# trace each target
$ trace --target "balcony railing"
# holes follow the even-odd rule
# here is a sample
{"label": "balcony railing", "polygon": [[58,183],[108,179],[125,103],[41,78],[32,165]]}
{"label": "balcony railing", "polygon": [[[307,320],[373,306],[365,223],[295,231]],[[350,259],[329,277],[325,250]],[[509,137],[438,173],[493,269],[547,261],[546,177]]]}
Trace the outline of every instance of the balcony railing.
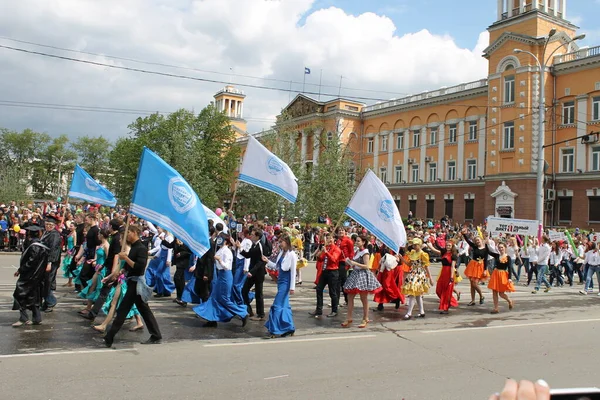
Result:
{"label": "balcony railing", "polygon": [[408,96],[400,99],[394,99],[369,106],[363,108],[362,112],[367,112],[400,105],[407,104],[431,98],[460,92],[478,88],[486,87],[488,83],[487,79],[482,79],[480,80],[461,84],[447,88],[443,88],[430,92],[424,92],[420,94]]}
{"label": "balcony railing", "polygon": [[600,56],[600,46],[594,46],[596,47],[584,48],[577,51],[561,55],[556,55],[554,58],[554,63],[556,64],[574,61],[582,59],[591,57]]}

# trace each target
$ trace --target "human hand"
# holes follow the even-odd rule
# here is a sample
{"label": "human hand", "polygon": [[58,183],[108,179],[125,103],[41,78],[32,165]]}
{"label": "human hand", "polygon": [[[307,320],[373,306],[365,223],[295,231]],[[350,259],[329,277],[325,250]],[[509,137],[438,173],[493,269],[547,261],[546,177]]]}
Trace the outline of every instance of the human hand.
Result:
{"label": "human hand", "polygon": [[263,254],[262,259],[262,261],[266,262],[266,263],[270,260],[265,256]]}
{"label": "human hand", "polygon": [[252,278],[252,274],[250,273],[248,273],[247,276],[248,278]]}
{"label": "human hand", "polygon": [[125,252],[120,252],[119,255],[119,259],[123,260],[124,259],[127,257],[127,253]]}
{"label": "human hand", "polygon": [[294,290],[290,290],[290,295],[294,295],[295,291]]}
{"label": "human hand", "polygon": [[547,383],[543,380],[538,380],[535,384],[532,382],[523,380],[517,383],[515,380],[509,378],[506,382],[502,392],[498,394],[494,394],[488,398],[491,400],[550,400],[550,389]]}
{"label": "human hand", "polygon": [[19,271],[17,271],[14,273],[14,277],[18,277],[19,275]]}
{"label": "human hand", "polygon": [[193,266],[191,267],[190,267],[188,271],[192,273],[195,271],[196,267],[197,266]]}
{"label": "human hand", "polygon": [[51,270],[51,264],[48,264],[45,270],[46,272],[50,272]]}
{"label": "human hand", "polygon": [[221,257],[216,255],[215,254],[214,259],[217,261],[221,261]]}
{"label": "human hand", "polygon": [[204,276],[203,279],[203,281],[208,281],[208,277],[206,276]]}

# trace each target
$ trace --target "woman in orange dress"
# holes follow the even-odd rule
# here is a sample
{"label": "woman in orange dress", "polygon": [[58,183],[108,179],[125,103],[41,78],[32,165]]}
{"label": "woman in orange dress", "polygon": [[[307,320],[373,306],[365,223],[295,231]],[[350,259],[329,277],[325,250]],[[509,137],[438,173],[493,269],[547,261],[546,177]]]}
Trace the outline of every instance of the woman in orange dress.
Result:
{"label": "woman in orange dress", "polygon": [[514,305],[513,301],[506,295],[506,292],[514,292],[515,290],[514,285],[509,275],[512,267],[512,259],[507,255],[505,243],[499,243],[497,246],[499,252],[490,251],[490,255],[494,257],[496,261],[488,286],[493,292],[493,296],[494,308],[491,313],[495,314],[499,313],[499,297],[501,297],[508,302],[509,310],[512,310]]}
{"label": "woman in orange dress", "polygon": [[467,236],[467,230],[463,229],[462,233],[463,237],[472,249],[472,258],[465,270],[464,274],[470,281],[471,301],[468,306],[475,306],[475,293],[479,293],[479,304],[484,304],[484,300],[485,298],[479,286],[479,282],[485,280],[487,277],[487,260],[489,253],[489,249],[486,243],[485,244],[481,237],[477,236],[472,240]]}

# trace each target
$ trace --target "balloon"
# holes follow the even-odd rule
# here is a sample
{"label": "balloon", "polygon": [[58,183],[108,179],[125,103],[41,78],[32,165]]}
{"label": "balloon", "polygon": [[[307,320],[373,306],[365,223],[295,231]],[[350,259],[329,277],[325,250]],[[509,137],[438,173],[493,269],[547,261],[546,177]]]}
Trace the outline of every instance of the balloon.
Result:
{"label": "balloon", "polygon": [[13,230],[15,233],[19,233],[21,229],[19,225],[17,224],[15,224],[13,228]]}
{"label": "balloon", "polygon": [[217,208],[215,211],[215,212],[217,216],[221,216],[221,215],[223,212],[221,208]]}

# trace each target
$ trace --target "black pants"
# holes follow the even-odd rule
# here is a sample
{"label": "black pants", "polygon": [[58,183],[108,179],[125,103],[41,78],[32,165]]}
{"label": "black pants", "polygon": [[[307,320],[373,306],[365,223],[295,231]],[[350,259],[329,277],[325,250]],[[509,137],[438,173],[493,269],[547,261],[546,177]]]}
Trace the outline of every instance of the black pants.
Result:
{"label": "black pants", "polygon": [[585,283],[586,277],[584,277],[583,272],[583,263],[574,263],[574,269],[577,274],[579,278],[579,283]]}
{"label": "black pants", "polygon": [[563,286],[564,283],[560,269],[560,266],[550,266],[550,277],[549,281],[550,285],[553,285],[554,279],[556,279],[556,286]]}
{"label": "black pants", "polygon": [[87,287],[87,282],[92,279],[93,276],[95,272],[95,268],[93,267],[91,263],[87,263],[87,259],[83,265],[79,275],[79,279],[81,282],[82,289],[83,288]]}
{"label": "black pants", "polygon": [[323,307],[323,292],[326,285],[329,291],[332,303],[332,312],[337,313],[339,300],[337,289],[338,289],[339,270],[324,270],[322,273],[316,289],[317,297],[317,303],[316,310],[318,314],[322,313]]}
{"label": "black pants", "polygon": [[341,300],[341,295],[343,295],[345,301],[347,304],[347,294],[343,291],[343,287],[346,281],[347,277],[346,263],[344,261],[340,261],[342,262],[339,262],[339,276],[337,288],[337,295],[338,301]]}
{"label": "black pants", "polygon": [[194,287],[194,291],[198,297],[202,300],[203,303],[207,301],[210,295],[211,281],[204,281],[202,276],[196,276],[195,284]]}
{"label": "black pants", "polygon": [[[250,289],[254,286],[255,290],[256,310],[256,315],[259,317],[265,317],[264,306],[263,288],[264,278],[264,273],[259,272],[258,275],[260,276],[253,276],[246,279],[245,283],[242,289],[242,295],[244,302],[247,306],[249,315],[252,315],[252,307],[250,303],[249,296]],[[293,276],[289,279],[295,279]]]}
{"label": "black pants", "polygon": [[135,304],[150,334],[152,339],[162,339],[158,324],[148,304],[143,301],[141,297],[137,293],[137,282],[127,280],[127,291],[122,299],[121,303],[117,309],[116,316],[111,326],[106,335],[107,340],[112,341],[117,333],[121,328],[125,321],[133,305]]}
{"label": "black pants", "polygon": [[95,317],[99,314],[102,308],[105,303],[112,288],[118,284],[118,280],[112,281],[114,282],[104,284],[101,289],[99,295],[92,308],[90,314]]}
{"label": "black pants", "polygon": [[[35,323],[40,323],[42,320],[42,318],[39,305],[35,305],[31,307],[32,313],[32,321]],[[27,310],[28,309],[22,308],[18,311],[20,311],[20,316],[19,320],[22,322],[26,322],[30,319],[29,318]]]}
{"label": "black pants", "polygon": [[174,284],[176,288],[177,297],[176,298],[180,301],[185,287],[185,267],[183,268],[176,268],[176,271],[173,278]]}

